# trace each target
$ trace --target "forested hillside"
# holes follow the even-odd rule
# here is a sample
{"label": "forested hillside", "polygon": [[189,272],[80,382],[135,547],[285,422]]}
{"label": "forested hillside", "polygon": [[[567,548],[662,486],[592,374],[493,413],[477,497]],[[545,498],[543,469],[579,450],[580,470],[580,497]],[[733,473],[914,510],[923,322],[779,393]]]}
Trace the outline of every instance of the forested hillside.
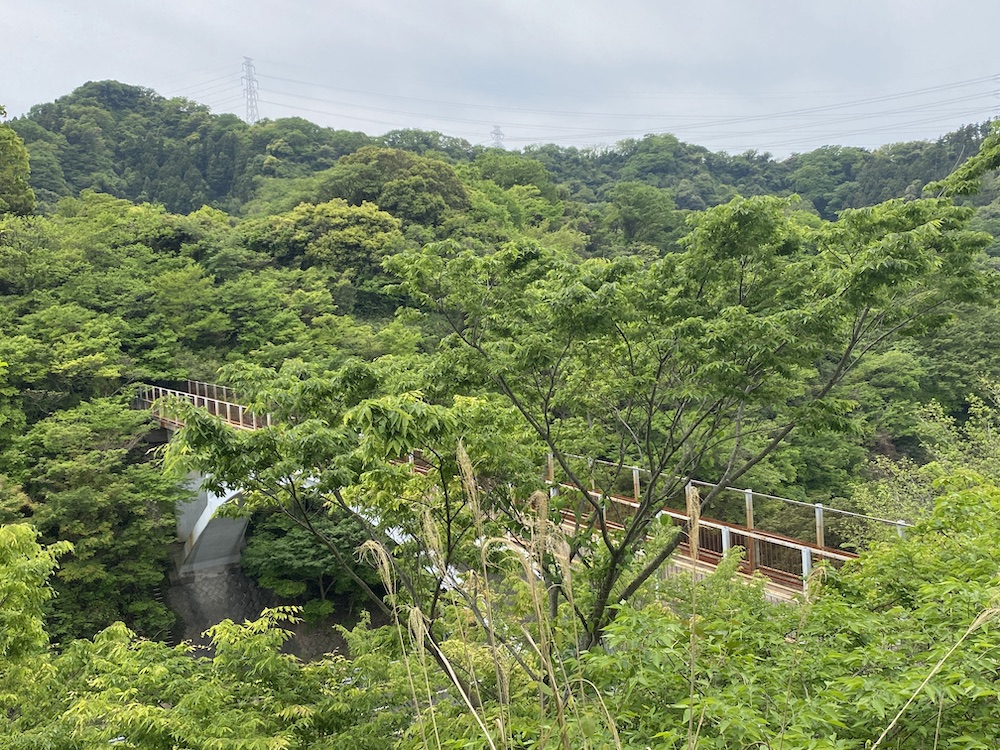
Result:
{"label": "forested hillside", "polygon": [[[927,141],[866,150],[833,146],[779,160],[765,154],[723,155],[658,134],[595,151],[547,145],[516,152],[482,148],[438,133],[395,131],[380,137],[321,128],[299,118],[246,124],[196,104],[115,82],[100,81],[0,126],[0,523],[0,717],[0,741],[7,747],[88,747],[113,741],[132,747],[755,747],[863,748],[883,747],[990,747],[998,731],[994,553],[1000,379],[992,227],[1000,228],[1000,135],[985,123]],[[284,613],[213,629],[214,659],[163,646],[175,619],[156,594],[166,584],[181,476],[195,467],[246,493],[240,511],[254,517],[244,568],[320,620],[344,591],[395,626],[346,634],[352,653],[304,666],[279,653]],[[859,562],[817,575],[801,607],[774,605],[732,578],[736,557],[700,584],[660,574],[682,537],[659,523],[663,503],[684,504],[683,485],[691,476],[915,522],[906,539],[858,535]],[[241,433],[177,404],[189,425],[162,455],[148,449],[149,416],[128,408],[134,383],[225,379],[273,426]],[[603,529],[606,512],[575,454],[646,467],[654,476],[621,535]],[[569,507],[539,491],[546,452],[581,491],[574,532],[555,522]],[[394,461],[415,449],[428,458],[428,474],[414,474]],[[712,515],[716,496],[707,492],[695,514]]]}
{"label": "forested hillside", "polygon": [[[43,206],[52,206],[58,198],[93,189],[137,202],[157,202],[176,213],[187,213],[206,204],[241,215],[263,185],[274,179],[306,177],[333,167],[339,158],[366,146],[382,146],[440,158],[456,165],[474,162],[490,149],[437,133],[401,129],[376,138],[360,133],[322,128],[300,118],[269,120],[250,126],[232,115],[214,115],[203,105],[183,99],[166,99],[149,90],[105,80],[89,83],[55,102],[39,105],[9,124],[28,145],[32,161],[31,184]],[[872,205],[896,197],[917,197],[928,182],[942,178],[977,150],[989,127],[972,124],[933,142],[894,143],[873,151],[833,146],[779,160],[766,153],[719,154],[664,134],[626,140],[604,149],[580,149],[547,145],[526,148],[520,156],[541,164],[562,195],[589,204],[628,201],[628,188],[615,187],[620,183],[639,183],[666,190],[679,210],[698,210],[727,201],[735,195],[798,194],[822,217],[830,220],[842,209]],[[504,187],[531,183],[532,165],[522,158],[514,171],[494,165],[483,175]],[[990,183],[977,200],[989,204],[997,195]]]}

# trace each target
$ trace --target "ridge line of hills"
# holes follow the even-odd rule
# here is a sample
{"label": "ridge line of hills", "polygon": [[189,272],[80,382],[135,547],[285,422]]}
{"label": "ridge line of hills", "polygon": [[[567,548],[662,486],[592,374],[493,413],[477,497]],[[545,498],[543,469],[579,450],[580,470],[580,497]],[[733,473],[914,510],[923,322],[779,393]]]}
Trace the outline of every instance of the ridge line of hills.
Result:
{"label": "ridge line of hills", "polygon": [[[474,163],[497,149],[475,146],[460,138],[413,129],[391,131],[380,136],[322,127],[300,117],[265,120],[251,126],[232,114],[212,114],[207,106],[182,98],[167,99],[146,88],[110,81],[89,82],[55,101],[34,106],[27,115],[7,122],[25,142],[31,159],[31,185],[43,210],[51,209],[59,199],[89,188],[131,201],[160,203],[173,213],[190,213],[205,204],[238,216],[267,213],[275,195],[290,185],[299,197],[308,187],[287,182],[317,179],[343,158],[366,146],[388,147],[439,159],[456,166]],[[679,210],[700,210],[729,200],[733,195],[799,194],[806,209],[832,220],[841,209],[873,205],[893,197],[918,196],[927,183],[942,178],[978,149],[990,123],[970,124],[935,140],[894,143],[875,149],[829,146],[777,160],[768,153],[729,154],[682,142],[669,134],[624,140],[604,150],[542,145],[508,153],[542,166],[558,197],[590,205],[608,202],[618,182],[635,182],[666,190]],[[1000,192],[991,178],[975,201],[977,206],[991,204]]]}

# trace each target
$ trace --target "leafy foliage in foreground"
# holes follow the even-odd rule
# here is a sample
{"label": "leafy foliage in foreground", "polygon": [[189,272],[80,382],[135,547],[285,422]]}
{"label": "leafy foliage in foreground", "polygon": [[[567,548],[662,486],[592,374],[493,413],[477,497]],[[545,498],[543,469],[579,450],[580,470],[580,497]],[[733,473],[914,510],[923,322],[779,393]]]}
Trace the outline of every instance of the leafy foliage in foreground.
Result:
{"label": "leafy foliage in foreground", "polygon": [[[331,657],[306,665],[279,653],[286,613],[273,611],[254,623],[222,623],[211,631],[217,654],[211,659],[136,638],[122,626],[114,626],[90,641],[78,641],[59,656],[47,650],[40,626],[42,582],[63,549],[40,548],[25,526],[0,528],[0,598],[9,614],[0,619],[0,643],[17,643],[0,666],[3,709],[0,738],[6,748],[79,747],[116,740],[134,748],[279,747],[283,748],[588,747],[728,748],[761,745],[846,750],[867,748],[990,747],[1000,718],[997,700],[996,560],[992,520],[1000,510],[1000,488],[969,473],[942,482],[935,513],[903,539],[883,543],[840,571],[817,572],[806,601],[796,606],[765,602],[761,586],[733,580],[734,559],[697,585],[678,577],[647,588],[643,601],[624,605],[606,635],[606,649],[574,653],[573,618],[563,613],[526,622],[538,651],[521,654],[537,681],[495,646],[470,634],[461,597],[452,597],[442,621],[447,636],[440,646],[456,669],[475,676],[476,705],[465,704],[422,649],[417,624],[347,633],[354,660]],[[540,592],[528,568],[499,566],[479,596],[490,596],[497,623],[513,624],[529,610],[518,610]]]}
{"label": "leafy foliage in foreground", "polygon": [[[862,748],[877,740],[899,711],[906,709],[883,741],[886,747],[915,748],[937,746],[988,747],[998,721],[996,668],[997,618],[993,553],[976,547],[989,536],[1000,498],[997,487],[971,475],[944,480],[933,516],[910,532],[907,541],[893,540],[878,546],[838,572],[828,571],[815,581],[808,601],[799,607],[763,605],[757,597],[736,585],[705,584],[673,612],[658,601],[641,610],[628,609],[617,619],[608,634],[611,653],[587,656],[588,673],[613,697],[623,733],[646,742],[669,740],[662,747],[683,747],[692,715],[701,748],[755,745],[821,748]],[[682,668],[693,649],[693,673]]]}
{"label": "leafy foliage in foreground", "polygon": [[164,475],[159,465],[142,459],[143,438],[150,429],[147,415],[129,409],[125,398],[93,400],[38,422],[4,454],[6,472],[24,491],[0,497],[0,522],[27,520],[40,532],[43,543],[53,544],[62,539],[73,543],[73,552],[65,556],[52,582],[58,597],[49,622],[49,633],[63,642],[93,634],[119,619],[151,636],[168,638],[175,616],[162,602],[152,601],[148,591],[167,582],[168,546],[173,531],[175,502],[185,497],[172,478]]}

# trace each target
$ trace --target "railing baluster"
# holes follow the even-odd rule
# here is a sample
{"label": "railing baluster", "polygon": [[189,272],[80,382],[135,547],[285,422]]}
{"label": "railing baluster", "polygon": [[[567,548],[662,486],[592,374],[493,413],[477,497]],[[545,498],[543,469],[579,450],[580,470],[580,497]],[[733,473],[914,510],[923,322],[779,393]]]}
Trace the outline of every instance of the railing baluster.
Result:
{"label": "railing baluster", "polygon": [[700,499],[698,489],[689,481],[685,488],[685,495],[689,528],[689,554],[696,563],[699,559],[700,537]]}
{"label": "railing baluster", "polygon": [[[754,527],[754,517],[753,494],[752,489],[744,489],[746,524],[747,529],[753,531]],[[747,561],[751,573],[757,568],[756,540],[752,536],[748,536],[747,543]]]}

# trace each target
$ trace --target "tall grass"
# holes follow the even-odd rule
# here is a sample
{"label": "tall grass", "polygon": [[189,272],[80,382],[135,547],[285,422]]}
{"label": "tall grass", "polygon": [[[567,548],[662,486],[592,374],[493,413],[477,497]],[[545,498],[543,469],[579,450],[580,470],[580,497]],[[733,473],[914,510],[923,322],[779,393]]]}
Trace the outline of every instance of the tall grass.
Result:
{"label": "tall grass", "polygon": [[[547,493],[535,492],[525,504],[527,539],[491,533],[494,524],[482,505],[481,491],[470,460],[462,444],[458,446],[459,479],[476,534],[474,564],[447,578],[450,584],[440,595],[447,603],[446,638],[439,644],[428,634],[426,617],[415,602],[404,601],[395,584],[395,568],[391,552],[378,542],[367,541],[359,551],[378,573],[394,614],[393,625],[406,666],[406,674],[422,748],[440,749],[448,744],[441,723],[460,710],[477,730],[484,747],[496,750],[520,747],[526,724],[537,728],[536,746],[540,748],[555,742],[562,749],[622,747],[614,719],[596,688],[579,674],[579,623],[566,613],[575,605],[569,546],[562,531],[550,521]],[[422,514],[417,540],[430,560],[441,559],[443,530],[429,513]],[[558,592],[547,586],[541,572],[546,564],[557,567],[562,580]],[[526,695],[534,693],[535,720],[525,716]],[[604,731],[593,731],[594,716],[599,717]],[[447,691],[440,690],[442,672],[450,685]]]}

